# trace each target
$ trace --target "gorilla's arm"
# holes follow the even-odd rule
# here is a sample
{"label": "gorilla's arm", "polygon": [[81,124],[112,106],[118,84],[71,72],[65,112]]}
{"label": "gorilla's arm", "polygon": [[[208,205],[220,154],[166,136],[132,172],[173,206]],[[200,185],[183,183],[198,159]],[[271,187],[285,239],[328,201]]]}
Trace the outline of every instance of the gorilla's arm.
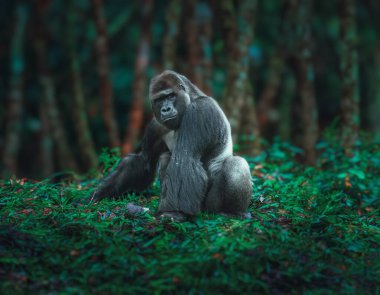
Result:
{"label": "gorilla's arm", "polygon": [[172,152],[172,156],[165,172],[166,173],[162,184],[162,193],[159,206],[159,212],[180,212],[191,215],[197,214],[200,211],[202,202],[206,194],[208,183],[208,175],[202,164],[201,158],[213,151],[216,147],[225,145],[227,138],[226,134],[228,132],[222,111],[210,97],[203,97],[192,102],[187,108],[182,120],[181,126],[178,130],[178,136],[175,149]]}
{"label": "gorilla's arm", "polygon": [[124,158],[121,161],[113,172],[103,179],[95,191],[91,198],[91,201],[98,201],[107,197],[114,197],[128,191],[141,191],[147,188],[154,179],[157,163],[160,155],[168,149],[161,137],[169,131],[154,119],[153,119],[148,126],[145,132],[143,140],[137,153],[128,155]]}

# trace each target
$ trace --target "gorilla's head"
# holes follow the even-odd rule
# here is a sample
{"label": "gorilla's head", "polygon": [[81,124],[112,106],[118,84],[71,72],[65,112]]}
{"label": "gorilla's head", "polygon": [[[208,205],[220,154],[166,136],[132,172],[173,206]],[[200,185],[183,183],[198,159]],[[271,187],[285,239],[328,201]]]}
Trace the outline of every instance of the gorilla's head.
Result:
{"label": "gorilla's head", "polygon": [[155,117],[162,125],[172,130],[175,130],[179,128],[183,116],[187,107],[191,102],[193,100],[200,96],[206,96],[186,78],[172,71],[166,71],[152,79],[150,85],[150,99]]}

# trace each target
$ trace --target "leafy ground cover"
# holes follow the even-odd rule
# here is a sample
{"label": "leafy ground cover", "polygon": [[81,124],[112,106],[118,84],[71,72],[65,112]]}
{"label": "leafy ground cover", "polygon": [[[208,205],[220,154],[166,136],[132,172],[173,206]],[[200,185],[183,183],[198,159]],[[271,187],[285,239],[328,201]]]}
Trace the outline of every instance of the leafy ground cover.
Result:
{"label": "leafy ground cover", "polygon": [[[294,293],[315,294],[380,294],[380,148],[374,144],[362,144],[349,156],[345,156],[339,145],[323,140],[317,145],[320,155],[317,167],[304,167],[297,160],[302,151],[288,144],[277,142],[256,158],[249,158],[254,180],[254,192],[249,210],[254,218],[242,220],[210,214],[202,214],[185,223],[157,220],[153,215],[158,202],[159,184],[155,183],[146,196],[126,195],[117,200],[106,200],[94,205],[75,207],[73,203],[91,192],[97,181],[74,178],[54,183],[49,179],[39,182],[24,179],[4,181],[0,184],[0,294],[26,293],[30,294],[45,293],[54,294],[167,293],[205,294],[254,292],[258,294],[290,294]],[[129,214],[125,207],[129,201],[151,209],[151,211],[135,216]],[[115,164],[115,154],[104,153],[101,158],[105,171]]]}

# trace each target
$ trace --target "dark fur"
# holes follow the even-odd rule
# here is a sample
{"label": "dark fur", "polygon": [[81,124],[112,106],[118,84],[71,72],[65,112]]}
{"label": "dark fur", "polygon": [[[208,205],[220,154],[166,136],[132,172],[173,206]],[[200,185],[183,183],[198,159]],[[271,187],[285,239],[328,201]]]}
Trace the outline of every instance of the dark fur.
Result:
{"label": "dark fur", "polygon": [[94,201],[98,201],[106,197],[115,197],[129,191],[143,191],[151,184],[154,179],[157,167],[158,160],[161,154],[167,149],[166,145],[162,139],[162,135],[170,131],[153,119],[147,127],[142,143],[135,153],[129,155],[123,158],[113,172],[103,179],[91,198]]}
{"label": "dark fur", "polygon": [[[235,214],[242,214],[246,212],[252,191],[252,187],[248,165],[244,159],[232,155],[232,145],[229,124],[217,103],[201,91],[185,77],[174,72],[166,71],[153,79],[150,86],[150,99],[162,91],[170,89],[174,91],[175,98],[160,98],[156,101],[152,101],[152,106],[156,117],[147,128],[141,147],[137,154],[131,154],[124,158],[112,174],[104,179],[93,196],[93,200],[99,200],[105,197],[117,196],[127,191],[140,191],[146,189],[153,180],[158,164],[162,190],[159,206],[159,212],[170,215],[193,215],[202,210]],[[174,120],[165,121],[162,109],[163,104],[172,106],[177,116]],[[175,131],[174,146],[169,146],[164,142]],[[186,95],[191,99],[186,103]]]}

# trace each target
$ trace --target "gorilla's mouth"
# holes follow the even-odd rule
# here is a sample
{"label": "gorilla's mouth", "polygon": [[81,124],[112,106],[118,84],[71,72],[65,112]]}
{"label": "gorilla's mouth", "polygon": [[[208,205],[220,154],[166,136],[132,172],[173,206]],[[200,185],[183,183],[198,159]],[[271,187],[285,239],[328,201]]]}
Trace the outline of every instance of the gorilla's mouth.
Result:
{"label": "gorilla's mouth", "polygon": [[176,118],[177,116],[178,115],[173,115],[175,116],[166,117],[162,119],[163,122],[167,122],[168,121]]}

